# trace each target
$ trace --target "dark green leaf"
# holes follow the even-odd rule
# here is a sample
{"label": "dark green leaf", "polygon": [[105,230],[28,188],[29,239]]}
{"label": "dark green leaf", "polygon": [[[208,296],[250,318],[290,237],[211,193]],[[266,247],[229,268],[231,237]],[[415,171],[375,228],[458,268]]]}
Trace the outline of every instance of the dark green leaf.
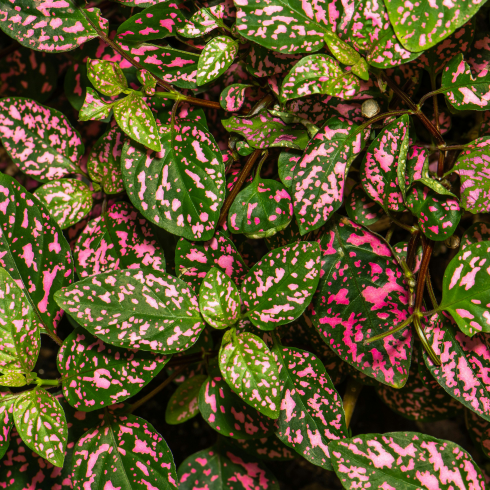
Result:
{"label": "dark green leaf", "polygon": [[165,415],[165,420],[167,424],[174,425],[180,424],[196,416],[199,412],[198,398],[201,387],[207,379],[206,375],[201,374],[191,377],[178,386],[168,402]]}

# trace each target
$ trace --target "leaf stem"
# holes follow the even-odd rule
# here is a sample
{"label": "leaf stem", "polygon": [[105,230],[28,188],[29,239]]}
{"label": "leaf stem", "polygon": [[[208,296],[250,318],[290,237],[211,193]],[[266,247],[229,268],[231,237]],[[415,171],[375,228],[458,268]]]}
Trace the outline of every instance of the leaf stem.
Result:
{"label": "leaf stem", "polygon": [[365,129],[372,124],[380,120],[387,118],[387,117],[403,115],[407,114],[410,115],[414,113],[411,111],[404,110],[400,110],[398,111],[390,111],[380,114],[377,115],[368,120],[362,124],[357,128],[356,133],[357,134],[361,133]]}
{"label": "leaf stem", "polygon": [[57,386],[61,384],[61,379],[45,379],[37,378],[32,382],[38,386]]}
{"label": "leaf stem", "polygon": [[413,313],[409,318],[405,320],[401,323],[392,329],[372,337],[368,339],[363,342],[363,345],[367,345],[378,340],[380,340],[397,332],[405,328],[412,323],[414,314],[413,316]]}
{"label": "leaf stem", "polygon": [[363,387],[363,384],[358,381],[350,376],[343,399],[343,405],[345,416],[346,427],[349,428],[352,417],[358,398]]}
{"label": "leaf stem", "polygon": [[422,344],[424,348],[434,364],[437,366],[441,366],[441,360],[433,350],[431,345],[428,342],[423,331],[422,324],[421,326],[420,316],[416,315],[414,318],[414,323],[415,329]]}
{"label": "leaf stem", "polygon": [[426,281],[427,289],[433,307],[436,311],[439,307],[439,306],[436,299],[431,280],[431,278],[429,270],[427,272],[427,277]]}
{"label": "leaf stem", "polygon": [[[439,123],[439,112],[437,95],[436,93],[433,97],[433,105],[435,121],[435,126],[438,131],[440,130]],[[431,69],[430,72],[430,78],[432,91],[436,91],[436,79],[435,74],[433,69]]]}

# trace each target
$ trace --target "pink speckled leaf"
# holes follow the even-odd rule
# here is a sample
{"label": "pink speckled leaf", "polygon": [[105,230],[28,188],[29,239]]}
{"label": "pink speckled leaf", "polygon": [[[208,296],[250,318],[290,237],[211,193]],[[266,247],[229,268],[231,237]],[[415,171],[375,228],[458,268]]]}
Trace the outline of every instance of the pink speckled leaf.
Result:
{"label": "pink speckled leaf", "polygon": [[341,207],[344,197],[345,179],[351,163],[362,149],[369,135],[369,130],[358,133],[359,127],[346,119],[334,117],[328,120],[323,127],[308,144],[302,157],[296,166],[292,189],[294,211],[302,234],[316,229],[324,225],[334,211]]}
{"label": "pink speckled leaf", "polygon": [[467,229],[465,233],[461,238],[460,242],[461,250],[464,250],[471,245],[483,241],[490,241],[490,224],[483,222],[477,222]]}
{"label": "pink speckled leaf", "polygon": [[0,267],[5,268],[24,293],[35,313],[36,321],[49,330],[54,330],[61,317],[62,311],[53,299],[55,291],[73,282],[73,266],[70,248],[59,227],[40,202],[13,179],[0,173]]}
{"label": "pink speckled leaf", "polygon": [[199,312],[197,299],[184,282],[166,273],[146,268],[138,270],[128,269],[98,274],[84,279],[56,293],[55,298],[59,305],[77,322],[103,341],[116,346],[170,354],[188,349],[196,342],[205,325]]}
{"label": "pink speckled leaf", "polygon": [[199,409],[204,420],[216,431],[227,438],[248,439],[270,435],[274,429],[274,420],[256,410],[243,400],[232,390],[224,379],[216,362],[212,361],[209,366],[209,376],[201,388],[199,394]]}
{"label": "pink speckled leaf", "polygon": [[177,488],[177,476],[172,454],[166,442],[150,423],[139,417],[132,415],[124,415],[116,416],[109,412],[105,416],[102,423],[94,429],[87,431],[79,440],[74,449],[73,488],[79,489],[86,488],[129,490],[169,490]]}
{"label": "pink speckled leaf", "polygon": [[[29,303],[25,294],[4,268],[0,268],[0,373],[11,373],[15,372],[27,374],[34,369],[41,345],[40,338],[40,329],[33,309]],[[3,381],[0,384],[4,386],[14,386]]]}
{"label": "pink speckled leaf", "polygon": [[282,151],[279,156],[278,161],[278,170],[279,178],[286,188],[290,189],[293,183],[296,166],[301,158],[301,154],[298,152]]}
{"label": "pink speckled leaf", "polygon": [[369,489],[398,490],[427,489],[452,490],[456,488],[478,490],[485,490],[484,476],[469,454],[453,442],[437,439],[428,435],[414,432],[392,432],[383,434],[365,434],[331,443],[329,447],[331,452],[334,469],[344,488],[348,490],[365,490]]}
{"label": "pink speckled leaf", "polygon": [[201,387],[207,379],[207,376],[203,374],[199,374],[186,379],[183,383],[179,385],[175,392],[173,393],[168,402],[165,414],[165,420],[167,424],[174,425],[180,424],[196,416],[199,412],[198,398]]}
{"label": "pink speckled leaf", "polygon": [[171,357],[141,351],[122,349],[105,344],[82,328],[76,328],[63,343],[58,353],[57,361],[58,369],[61,375],[61,382],[65,398],[73,407],[82,411],[91,411],[119,403],[136,394],[158,374]]}
{"label": "pink speckled leaf", "polygon": [[118,95],[128,88],[127,80],[118,63],[114,63],[109,61],[98,59],[89,59],[87,61],[87,74],[88,78],[96,90],[106,96],[116,96]]}
{"label": "pink speckled leaf", "polygon": [[279,369],[273,355],[263,340],[256,336],[247,332],[237,335],[235,329],[227,331],[223,337],[219,355],[220,370],[225,380],[237,395],[243,400],[262,414],[274,419],[279,416],[282,388],[279,376]]}
{"label": "pink speckled leaf", "polygon": [[361,168],[361,181],[366,192],[372,199],[388,211],[398,212],[404,209],[403,199],[405,192],[405,172],[409,141],[409,115],[403,115],[384,128],[370,145],[363,160]]}
{"label": "pink speckled leaf", "polygon": [[490,313],[488,309],[488,296],[490,288],[490,269],[487,265],[490,252],[490,242],[484,241],[471,245],[460,251],[449,263],[444,274],[442,292],[443,290],[442,300],[438,310],[444,310],[450,313],[463,333],[471,337],[480,332],[490,332]]}
{"label": "pink speckled leaf", "polygon": [[333,58],[324,54],[317,54],[305,57],[294,66],[284,79],[281,88],[280,97],[280,101],[284,103],[289,100],[315,94],[323,94],[335,96],[344,99],[352,98],[360,89],[360,83],[358,78],[351,72],[344,71],[340,64]]}
{"label": "pink speckled leaf", "polygon": [[203,489],[210,490],[234,489],[239,490],[245,489],[262,490],[279,490],[279,484],[271,472],[254,458],[223,444],[218,444],[207,449],[202,450],[190,456],[182,462],[178,470],[179,490],[199,490]]}
{"label": "pink speckled leaf", "polygon": [[192,15],[192,16],[184,25],[177,28],[177,32],[182,36],[188,38],[193,38],[203,36],[217,28],[221,25],[224,13],[224,4],[219,4],[211,7],[206,7],[201,9]]}
{"label": "pink speckled leaf", "polygon": [[178,242],[175,252],[175,257],[176,269],[180,277],[191,287],[197,292],[202,281],[208,271],[213,267],[218,267],[228,275],[235,283],[238,286],[244,274],[249,270],[243,259],[232,241],[221,232],[217,231],[212,239],[206,242],[192,242],[182,239]]}
{"label": "pink speckled leaf", "polygon": [[376,202],[369,197],[361,184],[357,184],[350,193],[348,197],[345,198],[345,206],[347,214],[352,220],[361,225],[368,226],[378,222],[385,214],[383,208]]}
{"label": "pink speckled leaf", "polygon": [[407,379],[411,358],[412,338],[411,329],[407,328],[364,346],[364,341],[376,335],[387,332],[410,316],[408,305],[408,288],[404,281],[404,274],[393,255],[391,250],[379,236],[364,229],[346,218],[335,217],[318,241],[322,251],[322,271],[320,283],[312,303],[311,317],[315,326],[324,337],[325,342],[345,361],[360,371],[382,383],[399,388],[403,386]]}
{"label": "pink speckled leaf", "polygon": [[206,45],[199,58],[197,73],[197,85],[201,86],[217,78],[227,70],[233,62],[239,50],[239,44],[237,40],[226,36],[219,36],[214,38]]}
{"label": "pink speckled leaf", "polygon": [[[399,263],[402,260],[407,261],[408,242],[399,242],[392,246],[393,252]],[[413,272],[416,273],[419,271],[421,263],[423,256],[423,248],[421,244],[417,250]]]}
{"label": "pink speckled leaf", "polygon": [[35,50],[56,53],[75,49],[81,44],[98,36],[97,32],[87,18],[88,16],[92,21],[98,18],[97,27],[101,28],[100,10],[91,8],[89,12],[79,8],[76,1],[70,0],[41,2],[34,0],[7,0],[0,5],[0,27],[4,32],[24,46]]}
{"label": "pink speckled leaf", "polygon": [[14,420],[17,431],[26,445],[55,466],[59,467],[63,466],[68,435],[68,429],[64,411],[58,400],[45,390],[40,387],[33,390],[25,392],[16,398],[14,409]]}
{"label": "pink speckled leaf", "polygon": [[239,111],[245,102],[245,96],[246,90],[253,86],[246,84],[232,84],[227,87],[221,92],[220,97],[220,104],[223,109],[229,112],[235,112]]}
{"label": "pink speckled leaf", "polygon": [[242,282],[241,295],[243,303],[247,308],[247,315],[251,322],[262,330],[272,330],[277,326],[290,323],[302,314],[310,302],[320,279],[320,249],[315,242],[306,242],[302,241],[273,250],[263,257],[248,273]]}
{"label": "pink speckled leaf", "polygon": [[76,172],[79,159],[84,154],[84,146],[77,131],[73,127],[66,117],[58,111],[41,105],[30,99],[13,97],[0,99],[0,137],[2,144],[18,167],[26,174],[39,181],[58,179],[67,174]]}
{"label": "pink speckled leaf", "polygon": [[120,165],[121,152],[126,138],[125,134],[116,126],[114,126],[101,136],[92,148],[90,152],[87,164],[88,173],[93,182],[99,182],[106,194],[116,194],[124,191],[122,176]]}
{"label": "pink speckled leaf", "polygon": [[13,387],[21,387],[26,386],[27,383],[26,378],[23,374],[12,372],[0,376],[0,386]]}
{"label": "pink speckled leaf", "polygon": [[[13,412],[15,401],[18,395],[19,394],[14,394],[9,391],[0,392],[0,461],[5,461],[4,457],[10,446],[11,431],[14,426]],[[0,470],[0,481],[2,480],[1,475],[1,467]]]}
{"label": "pink speckled leaf", "polygon": [[172,126],[159,126],[162,149],[160,153],[153,152],[131,142],[124,145],[121,162],[124,183],[131,201],[145,218],[173,234],[192,240],[209,240],[214,234],[225,192],[225,171],[221,153],[211,133],[201,124],[195,121],[179,120]]}
{"label": "pink speckled leaf", "polygon": [[280,368],[280,377],[284,387],[276,433],[277,437],[285,444],[293,449],[311,463],[329,470],[332,469],[328,447],[330,441],[346,437],[347,431],[342,401],[334,386],[321,361],[309,352],[299,349],[275,345],[273,351],[277,357]]}
{"label": "pink speckled leaf", "polygon": [[226,439],[226,445],[232,448],[238,448],[240,451],[245,453],[255,460],[274,461],[289,461],[295,459],[295,453],[274,436],[250,439]]}
{"label": "pink speckled leaf", "polygon": [[490,458],[490,422],[481,418],[475,413],[469,410],[467,410],[465,415],[466,423],[469,432],[472,439],[475,443],[482,451],[484,455],[488,458]]}
{"label": "pink speckled leaf", "polygon": [[430,319],[430,323],[425,330],[428,342],[441,361],[441,366],[435,366],[424,351],[424,358],[425,364],[441,387],[449,394],[470,410],[486,420],[490,421],[490,381],[487,375],[490,356],[490,340],[486,334],[477,334],[470,338],[459,330],[455,322],[445,314],[435,314]]}
{"label": "pink speckled leaf", "polygon": [[84,101],[79,113],[79,121],[86,121],[91,120],[98,121],[108,119],[115,104],[115,102],[104,101],[100,96],[95,90],[90,87],[87,87]]}
{"label": "pink speckled leaf", "polygon": [[165,259],[164,252],[157,239],[152,225],[142,217],[130,203],[116,203],[110,207],[104,215],[92,220],[88,223],[78,239],[73,252],[75,257],[77,274],[82,278],[103,272],[127,268],[136,269],[147,267],[160,271],[165,271]]}
{"label": "pink speckled leaf", "polygon": [[36,190],[34,194],[48,210],[51,216],[61,229],[65,229],[77,223],[90,213],[93,203],[92,192],[87,184],[82,181],[74,179],[59,179],[59,180],[48,182]]}
{"label": "pink speckled leaf", "polygon": [[155,95],[156,89],[156,79],[148,70],[144,69],[137,72],[137,77],[138,81],[142,84],[142,88],[146,95],[151,96]]}
{"label": "pink speckled leaf", "polygon": [[241,313],[241,304],[240,295],[236,285],[228,275],[216,267],[212,267],[207,273],[201,284],[199,292],[199,309],[205,321],[214,328],[221,329],[227,328],[237,322]]}
{"label": "pink speckled leaf", "polygon": [[256,77],[270,77],[287,72],[302,58],[302,54],[284,54],[269,50],[258,44],[252,43],[247,53],[246,64],[247,62],[247,70]]}

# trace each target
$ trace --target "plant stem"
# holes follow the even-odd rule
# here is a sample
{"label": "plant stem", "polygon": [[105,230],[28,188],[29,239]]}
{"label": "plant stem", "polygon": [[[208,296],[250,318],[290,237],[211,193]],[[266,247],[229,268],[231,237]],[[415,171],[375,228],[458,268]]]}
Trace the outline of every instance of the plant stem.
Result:
{"label": "plant stem", "polygon": [[441,360],[433,350],[430,344],[428,343],[422,328],[421,322],[419,316],[414,316],[414,325],[419,338],[424,348],[434,364],[437,366],[441,366]]}
{"label": "plant stem", "polygon": [[[437,94],[433,96],[433,103],[435,122],[435,126],[438,131],[440,130],[439,123],[439,112]],[[433,92],[434,91],[436,90],[436,79],[435,74],[433,70],[431,70],[430,73],[431,88]]]}
{"label": "plant stem", "polygon": [[35,384],[39,386],[57,386],[61,384],[61,380],[59,379],[45,379],[37,378],[32,382]]}
{"label": "plant stem", "polygon": [[426,282],[427,288],[432,305],[434,309],[438,309],[439,306],[436,299],[431,280],[431,278],[429,270],[427,272],[427,277]]}
{"label": "plant stem", "polygon": [[413,234],[418,231],[418,228],[406,224],[402,222],[391,216],[391,214],[388,214],[389,217],[392,222],[393,223],[399,227]]}
{"label": "plant stem", "polygon": [[345,419],[347,429],[350,424],[355,407],[360,393],[364,385],[350,376],[347,386],[346,391],[344,395],[343,402],[343,406],[345,414]]}
{"label": "plant stem", "polygon": [[186,366],[181,366],[165,380],[158,386],[149,393],[139,400],[130,406],[126,413],[132,413],[141,406],[152,398],[162,390],[176,378],[180,374],[186,369]]}
{"label": "plant stem", "polygon": [[416,255],[417,251],[418,243],[420,240],[420,231],[418,231],[413,234],[412,235],[409,241],[407,249],[407,258],[406,262],[409,269],[413,271],[415,262]]}
{"label": "plant stem", "polygon": [[389,111],[375,116],[370,119],[357,128],[356,133],[356,135],[360,133],[370,125],[380,120],[387,118],[387,117],[403,115],[407,114],[410,115],[414,113],[411,111],[404,110],[400,110],[398,111]]}
{"label": "plant stem", "polygon": [[413,315],[410,316],[410,317],[392,329],[372,337],[368,339],[363,342],[364,345],[367,345],[378,340],[382,339],[395,333],[405,328],[412,323],[413,319]]}

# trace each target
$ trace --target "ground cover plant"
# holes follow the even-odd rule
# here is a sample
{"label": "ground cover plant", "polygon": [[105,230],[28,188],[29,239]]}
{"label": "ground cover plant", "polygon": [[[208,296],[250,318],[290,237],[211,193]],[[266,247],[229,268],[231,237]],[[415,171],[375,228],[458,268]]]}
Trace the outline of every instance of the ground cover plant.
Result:
{"label": "ground cover plant", "polygon": [[[484,490],[490,471],[490,8],[480,1],[442,0],[399,1],[189,0],[181,3],[164,0],[0,0],[0,489],[187,490],[449,489]],[[368,423],[378,412],[394,416],[377,425]],[[459,430],[434,435],[439,421]]]}

